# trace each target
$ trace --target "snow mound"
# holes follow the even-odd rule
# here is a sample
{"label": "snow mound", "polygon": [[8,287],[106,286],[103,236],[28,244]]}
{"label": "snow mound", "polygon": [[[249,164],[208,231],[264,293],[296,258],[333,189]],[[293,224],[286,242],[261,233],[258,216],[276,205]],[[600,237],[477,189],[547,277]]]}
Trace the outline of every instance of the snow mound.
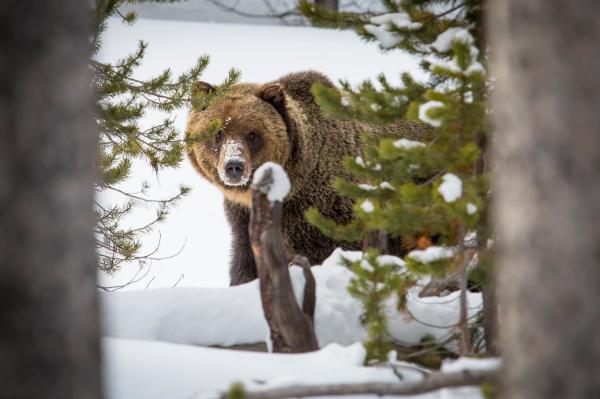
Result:
{"label": "snow mound", "polygon": [[[318,351],[304,354],[271,354],[196,347],[157,342],[107,338],[103,340],[104,376],[106,397],[113,399],[128,399],[133,398],[156,399],[170,398],[177,399],[214,399],[224,392],[235,382],[242,382],[246,389],[255,391],[293,385],[306,385],[377,382],[400,382],[388,367],[366,367],[362,365],[365,357],[364,347],[359,343],[344,348],[333,343]],[[454,361],[444,362],[441,372],[454,372],[462,370],[489,370],[499,368],[500,359],[484,359],[460,358]],[[482,399],[479,387],[463,387],[465,388],[446,389],[421,395],[406,397],[410,399]],[[423,379],[422,368],[409,363],[390,359],[402,376],[402,382],[412,382]],[[376,398],[371,395],[360,395],[352,398]]]}
{"label": "snow mound", "polygon": [[282,202],[289,192],[291,188],[291,183],[283,167],[278,164],[271,162],[264,162],[255,172],[253,180],[253,185],[255,185],[263,179],[265,173],[269,170],[272,172],[272,177],[273,181],[268,188],[267,197],[270,202],[278,201]]}
{"label": "snow mound", "polygon": [[[163,341],[167,342],[206,346],[216,345],[227,346],[265,342],[268,332],[261,305],[258,280],[238,286],[225,288],[170,288],[140,291],[101,293],[104,323],[104,335],[108,337]],[[358,261],[363,259],[362,252],[337,249],[320,265],[312,268],[316,283],[316,305],[314,319],[315,331],[320,348],[332,343],[347,345],[362,341],[368,336],[361,322],[362,307],[359,301],[348,293],[347,287],[354,274],[345,266],[345,260]],[[460,312],[458,291],[443,297],[418,297],[421,287],[417,286],[408,292],[406,310],[402,313],[397,312],[397,298],[390,298],[385,305],[391,335],[399,342],[409,345],[417,345],[424,336],[431,336],[440,341],[449,337],[458,321]],[[301,303],[304,280],[301,268],[291,267],[290,274],[297,300]],[[481,293],[468,293],[469,317],[473,317],[482,305]],[[379,259],[385,263],[393,263],[403,267],[404,260],[386,254]]]}
{"label": "snow mound", "polygon": [[[389,368],[366,367],[362,365],[366,353],[360,343],[345,348],[334,344],[315,352],[304,354],[271,354],[196,347],[157,342],[115,339],[103,339],[105,388],[107,397],[113,399],[141,398],[146,399],[201,399],[216,398],[234,382],[242,382],[247,389],[257,390],[290,385],[338,383],[393,382],[398,379]],[[402,372],[405,380],[414,381],[422,378],[419,371],[408,370]]]}

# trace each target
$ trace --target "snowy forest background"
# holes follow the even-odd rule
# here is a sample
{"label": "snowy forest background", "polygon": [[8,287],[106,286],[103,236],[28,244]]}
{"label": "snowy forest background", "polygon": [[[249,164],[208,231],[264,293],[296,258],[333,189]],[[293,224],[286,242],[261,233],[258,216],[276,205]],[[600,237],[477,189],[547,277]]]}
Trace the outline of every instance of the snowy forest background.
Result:
{"label": "snowy forest background", "polygon": [[[400,71],[408,71],[418,78],[424,76],[415,57],[399,52],[382,53],[375,43],[364,43],[351,31],[332,31],[303,26],[282,26],[283,22],[276,18],[261,19],[240,17],[220,9],[206,1],[187,1],[173,4],[139,4],[134,7],[140,18],[133,26],[124,25],[117,16],[109,21],[109,27],[104,36],[99,61],[112,61],[130,54],[140,39],[150,43],[143,63],[137,71],[143,79],[155,75],[168,66],[176,74],[185,71],[203,54],[210,55],[210,63],[202,76],[202,80],[215,83],[223,80],[231,67],[242,71],[242,81],[261,83],[271,81],[290,72],[314,69],[325,74],[333,81],[346,79],[355,84],[383,73],[394,83],[400,83]],[[160,251],[155,257],[175,257],[152,262],[150,271],[147,266],[140,275],[136,265],[131,265],[110,276],[99,272],[100,284],[108,287],[124,285],[133,278],[136,282],[123,289],[144,289],[147,285],[151,288],[177,286],[223,287],[229,285],[228,268],[229,262],[230,234],[222,206],[222,195],[214,186],[200,178],[189,162],[183,161],[178,169],[166,169],[157,174],[144,162],[137,162],[126,187],[135,190],[144,181],[149,181],[153,189],[148,195],[159,199],[176,192],[181,183],[194,188],[172,211],[167,219],[152,232],[144,236],[142,253],[152,251],[160,239]],[[127,222],[134,226],[142,225],[155,213],[152,207],[136,211]],[[239,8],[257,13],[263,12],[264,2],[258,1],[240,2]],[[185,129],[188,109],[175,111],[175,125],[182,133]],[[140,123],[150,126],[163,117],[161,113],[150,110]],[[117,195],[113,195],[106,200],[123,200]],[[198,248],[202,248],[202,262],[198,258]],[[190,23],[192,17],[196,22]]]}
{"label": "snowy forest background", "polygon": [[[522,397],[534,398],[597,397],[600,387],[595,378],[599,364],[598,253],[598,118],[600,58],[596,51],[600,26],[598,3],[582,0],[566,4],[469,1],[345,1],[293,2],[204,0],[143,2],[95,1],[95,31],[89,32],[89,10],[72,0],[58,0],[53,7],[12,2],[0,12],[5,28],[0,75],[0,169],[4,177],[0,186],[0,287],[0,397],[145,398],[270,398],[322,396],[445,398]],[[353,223],[340,227],[313,209],[306,217],[328,236],[363,242],[364,252],[335,250],[319,267],[307,268],[301,259],[282,269],[255,250],[255,258],[292,285],[282,293],[257,281],[228,288],[229,230],[223,215],[222,194],[198,176],[182,156],[186,118],[190,105],[208,104],[236,81],[265,83],[289,72],[309,69],[320,70],[344,89],[341,93],[316,84],[312,89],[318,104],[331,116],[383,123],[404,119],[420,121],[434,127],[435,139],[368,141],[364,155],[346,160],[345,167],[363,183],[335,181],[337,191],[356,200]],[[410,254],[402,258],[386,255],[386,233],[413,238]],[[255,186],[281,185],[286,178],[274,164],[256,173]],[[189,97],[191,84],[197,79],[220,84],[214,93]],[[278,208],[278,202],[262,194],[254,196],[256,214]],[[281,244],[272,236],[260,244],[264,254]],[[89,91],[91,76],[96,96],[93,108]],[[281,320],[281,298],[290,299]],[[98,130],[98,138],[77,133]],[[91,235],[93,200],[95,224]]]}

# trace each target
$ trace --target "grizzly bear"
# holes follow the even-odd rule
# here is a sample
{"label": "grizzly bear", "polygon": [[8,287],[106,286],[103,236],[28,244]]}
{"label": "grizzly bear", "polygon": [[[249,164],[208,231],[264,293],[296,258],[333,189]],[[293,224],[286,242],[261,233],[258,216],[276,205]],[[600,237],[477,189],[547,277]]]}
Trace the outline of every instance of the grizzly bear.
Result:
{"label": "grizzly bear", "polygon": [[[236,84],[222,97],[213,102],[205,109],[193,109],[190,114],[187,129],[188,138],[205,131],[216,118],[223,122],[220,131],[209,141],[188,140],[187,154],[195,169],[224,193],[224,207],[232,233],[232,259],[230,267],[231,286],[255,280],[257,273],[249,238],[248,227],[252,197],[250,187],[254,171],[265,162],[270,161],[283,165],[293,187],[283,203],[282,223],[281,230],[286,251],[306,256],[311,264],[320,264],[338,246],[348,249],[360,249],[359,243],[335,242],[306,221],[304,216],[307,208],[316,207],[323,214],[341,223],[351,222],[353,201],[337,194],[331,184],[335,175],[350,179],[341,162],[346,156],[359,156],[365,147],[361,135],[368,134],[402,138],[421,139],[431,130],[425,125],[407,122],[382,127],[351,120],[337,120],[323,113],[313,98],[311,87],[315,82],[334,87],[327,77],[312,70],[287,75],[273,82],[262,84]],[[209,91],[214,88],[205,82],[196,82],[196,90]],[[399,251],[390,247],[392,253]]]}

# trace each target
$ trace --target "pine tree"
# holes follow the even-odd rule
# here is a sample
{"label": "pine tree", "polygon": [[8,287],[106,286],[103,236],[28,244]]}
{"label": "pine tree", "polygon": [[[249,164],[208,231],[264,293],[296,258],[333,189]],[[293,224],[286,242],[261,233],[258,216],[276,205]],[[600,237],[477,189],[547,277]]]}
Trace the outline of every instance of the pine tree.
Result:
{"label": "pine tree", "polygon": [[[484,165],[485,143],[491,130],[486,118],[486,98],[487,92],[482,14],[482,1],[401,0],[380,2],[386,12],[378,15],[333,12],[302,0],[299,5],[300,11],[316,26],[332,28],[353,28],[364,40],[377,41],[383,50],[400,49],[421,57],[421,67],[431,76],[427,82],[418,82],[405,72],[401,76],[402,85],[394,86],[382,74],[378,79],[379,87],[367,80],[356,89],[343,80],[341,92],[316,84],[313,89],[316,100],[324,111],[338,118],[353,118],[378,123],[390,123],[401,119],[421,121],[435,127],[434,139],[428,142],[389,138],[377,140],[365,136],[367,146],[364,156],[346,159],[345,166],[355,178],[351,181],[337,179],[334,184],[338,192],[355,200],[354,221],[340,226],[314,209],[307,211],[307,219],[326,234],[341,240],[358,241],[378,232],[401,238],[408,249],[414,249],[405,258],[405,266],[392,268],[380,263],[377,249],[367,249],[363,260],[351,265],[356,274],[349,291],[365,304],[365,321],[371,337],[366,345],[370,359],[384,361],[389,344],[381,311],[382,303],[396,291],[401,309],[406,291],[423,274],[443,275],[454,274],[460,277],[462,317],[457,336],[462,354],[473,351],[466,318],[467,265],[478,261],[479,265],[470,277],[478,284],[489,275],[487,212],[489,185]],[[471,237],[470,232],[477,232],[477,245]],[[366,261],[369,265],[368,272],[360,265]]]}
{"label": "pine tree", "polygon": [[[174,110],[193,105],[200,106],[219,92],[223,91],[238,79],[239,73],[235,70],[231,70],[225,82],[213,93],[191,97],[193,84],[208,65],[208,56],[200,57],[196,64],[187,71],[175,77],[168,68],[156,76],[145,80],[136,78],[135,74],[143,59],[148,43],[140,42],[137,49],[129,56],[112,63],[103,63],[92,58],[91,66],[95,75],[94,86],[96,97],[96,123],[99,130],[97,164],[100,173],[95,185],[97,193],[107,190],[116,191],[126,198],[124,203],[108,206],[95,201],[96,223],[96,243],[100,269],[111,273],[115,271],[125,262],[138,261],[144,264],[152,255],[138,253],[141,247],[140,236],[149,231],[166,217],[170,208],[189,191],[189,187],[181,186],[179,191],[167,198],[155,199],[147,196],[149,187],[145,182],[137,193],[125,191],[118,186],[131,175],[132,159],[144,159],[156,173],[161,169],[177,167],[182,161],[185,141],[174,126],[174,120],[170,114]],[[135,12],[122,13],[118,7],[137,2],[133,0],[96,0],[94,10],[95,32],[91,38],[94,55],[100,50],[102,34],[106,30],[108,17],[117,16],[125,23],[133,24],[137,18]],[[123,218],[135,210],[135,204],[141,202],[156,206],[156,215],[143,226],[133,228],[123,227]],[[154,126],[141,126],[140,121],[147,109],[155,109],[165,113],[165,120]],[[173,2],[176,0],[151,0],[157,2]]]}

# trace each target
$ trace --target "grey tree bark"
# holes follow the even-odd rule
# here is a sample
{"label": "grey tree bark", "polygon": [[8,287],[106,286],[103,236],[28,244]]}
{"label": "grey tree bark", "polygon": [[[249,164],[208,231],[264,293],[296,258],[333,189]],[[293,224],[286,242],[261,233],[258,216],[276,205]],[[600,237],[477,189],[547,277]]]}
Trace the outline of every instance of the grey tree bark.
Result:
{"label": "grey tree bark", "polygon": [[600,200],[600,2],[593,0],[575,0],[567,2],[555,0],[508,0],[490,2],[490,42],[494,59],[496,82],[495,112],[497,161],[495,218],[499,245],[498,271],[501,315],[501,347],[505,358],[503,382],[505,398],[600,398]]}
{"label": "grey tree bark", "polygon": [[0,398],[63,398],[92,399],[101,397],[100,360],[95,280],[96,264],[94,252],[92,203],[94,171],[93,162],[95,139],[92,111],[91,78],[88,67],[91,14],[89,2],[76,0],[30,1],[6,0],[0,8]]}
{"label": "grey tree bark", "polygon": [[322,7],[326,8],[332,11],[338,11],[339,5],[339,0],[315,0],[315,4]]}

